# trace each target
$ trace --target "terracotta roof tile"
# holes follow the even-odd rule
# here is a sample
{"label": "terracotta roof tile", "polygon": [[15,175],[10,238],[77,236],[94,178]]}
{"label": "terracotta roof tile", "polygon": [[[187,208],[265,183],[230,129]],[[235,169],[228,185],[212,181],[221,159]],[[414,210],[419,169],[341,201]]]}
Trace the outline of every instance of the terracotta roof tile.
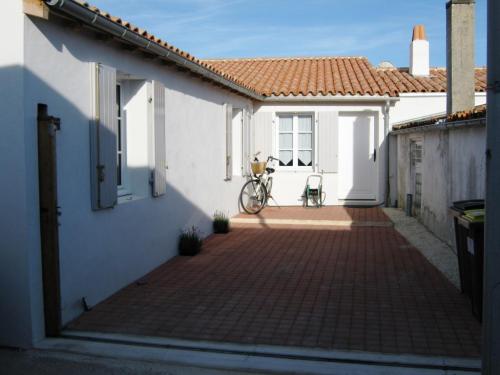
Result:
{"label": "terracotta roof tile", "polygon": [[483,104],[474,107],[468,110],[456,112],[450,115],[440,115],[432,116],[418,120],[415,120],[395,125],[393,127],[394,130],[400,130],[441,124],[445,122],[450,123],[461,121],[470,120],[478,118],[486,118],[487,106]]}
{"label": "terracotta roof tile", "polygon": [[[225,72],[247,84],[267,96],[329,95],[383,95],[396,96],[402,93],[423,93],[446,92],[446,69],[440,68],[432,68],[428,77],[415,77],[410,74],[407,68],[375,68],[365,57],[305,57],[303,58],[258,58],[236,59],[204,60],[215,68]],[[476,68],[476,91],[484,93],[486,84],[486,68]]]}
{"label": "terracotta roof tile", "polygon": [[[309,57],[287,58],[265,58],[201,60],[182,50],[173,46],[150,33],[118,17],[113,16],[81,0],[73,0],[95,13],[105,17],[137,34],[142,36],[219,75],[247,89],[265,96],[334,95],[381,95],[396,96],[402,93],[446,92],[446,70],[438,68],[432,69],[429,77],[412,77],[406,68],[375,68],[365,57]],[[484,92],[486,84],[486,68],[477,68],[476,73],[476,91]]]}

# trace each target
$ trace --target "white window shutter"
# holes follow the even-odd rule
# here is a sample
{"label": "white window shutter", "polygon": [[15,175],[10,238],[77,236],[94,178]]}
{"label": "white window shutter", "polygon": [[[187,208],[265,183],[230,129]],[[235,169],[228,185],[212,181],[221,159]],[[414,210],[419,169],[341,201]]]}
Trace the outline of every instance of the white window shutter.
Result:
{"label": "white window shutter", "polygon": [[116,69],[99,63],[91,63],[91,74],[93,119],[91,120],[90,127],[91,162],[91,189],[92,209],[96,210],[113,207],[117,201],[117,117],[116,94]]}
{"label": "white window shutter", "polygon": [[232,170],[232,163],[233,165],[232,156],[232,120],[233,108],[231,103],[227,103],[223,105],[224,109],[225,116],[226,140],[226,161],[225,159],[226,167],[226,180],[231,180],[233,171]]}
{"label": "white window shutter", "polygon": [[154,197],[158,197],[166,193],[166,140],[165,125],[166,121],[165,106],[165,87],[161,82],[153,81],[153,124],[154,164],[152,187],[152,194]]}
{"label": "white window shutter", "polygon": [[262,161],[266,161],[268,156],[272,155],[273,151],[273,114],[270,112],[258,112],[254,114],[254,147],[253,154],[260,152],[258,156],[259,160]]}
{"label": "white window shutter", "polygon": [[318,121],[319,123],[318,146],[319,172],[330,173],[334,173],[338,172],[338,112],[319,112]]}
{"label": "white window shutter", "polygon": [[243,118],[242,129],[242,165],[241,167],[242,175],[248,175],[250,172],[250,168],[249,164],[251,156],[251,131],[250,127],[251,121],[251,112],[245,108],[242,114]]}

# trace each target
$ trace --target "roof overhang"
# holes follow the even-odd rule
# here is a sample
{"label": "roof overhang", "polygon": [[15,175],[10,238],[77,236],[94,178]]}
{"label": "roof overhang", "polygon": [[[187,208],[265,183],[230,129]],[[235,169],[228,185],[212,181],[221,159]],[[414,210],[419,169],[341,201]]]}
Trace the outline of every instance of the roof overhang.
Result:
{"label": "roof overhang", "polygon": [[467,127],[482,127],[486,126],[486,117],[482,118],[475,118],[466,120],[454,121],[444,121],[433,124],[419,126],[415,126],[411,127],[393,130],[389,133],[392,135],[397,135],[404,134],[425,132],[434,131],[438,131],[456,129]]}
{"label": "roof overhang", "polygon": [[287,95],[289,96],[281,95],[278,96],[273,96],[265,97],[264,102],[357,102],[355,103],[364,102],[374,102],[393,103],[399,101],[400,97],[382,96],[354,95],[313,95],[301,96]]}
{"label": "roof overhang", "polygon": [[50,12],[68,17],[99,31],[107,34],[121,41],[153,54],[163,60],[168,61],[182,68],[240,94],[256,100],[263,100],[265,97],[252,90],[246,88],[220,75],[201,65],[182,56],[174,51],[163,46],[117,23],[102,15],[96,13],[82,5],[71,0],[43,0],[49,8]]}

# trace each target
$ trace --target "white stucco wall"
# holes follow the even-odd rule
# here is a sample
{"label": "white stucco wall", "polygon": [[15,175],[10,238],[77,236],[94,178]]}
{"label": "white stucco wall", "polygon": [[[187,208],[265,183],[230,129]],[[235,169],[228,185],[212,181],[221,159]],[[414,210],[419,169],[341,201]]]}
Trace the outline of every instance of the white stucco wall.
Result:
{"label": "white stucco wall", "polygon": [[[25,56],[18,47],[10,56],[11,62],[2,55],[2,87],[7,87],[3,78],[14,70],[19,75],[12,79],[11,92],[1,104],[7,115],[9,137],[2,137],[2,164],[4,173],[12,176],[10,185],[2,184],[2,206],[6,228],[2,228],[2,265],[8,266],[1,275],[5,279],[2,285],[12,285],[12,290],[2,295],[2,321],[13,325],[11,329],[2,326],[0,336],[3,344],[26,346],[44,337],[38,211],[38,182],[36,124],[36,103],[47,103],[50,114],[61,118],[61,131],[57,133],[58,195],[62,214],[60,218],[60,250],[62,313],[64,324],[82,313],[81,298],[85,297],[92,306],[177,254],[177,240],[181,230],[195,224],[205,236],[211,233],[212,214],[218,209],[232,215],[237,212],[237,198],[244,179],[237,177],[225,182],[225,116],[222,103],[231,102],[234,107],[252,109],[251,101],[181,72],[95,39],[90,35],[55,23],[24,16],[15,8],[17,31],[15,46],[24,46]],[[123,200],[113,209],[92,212],[90,202],[90,181],[89,128],[91,92],[89,62],[100,62],[146,80],[160,80],[166,87],[166,150],[168,190],[165,196],[153,199],[149,193],[148,138],[147,117],[139,118],[141,103],[130,103],[136,110],[129,120],[128,144],[130,175],[134,189],[133,200]],[[4,153],[3,140],[12,153]],[[137,97],[147,99],[147,95],[139,93]],[[13,339],[24,331],[26,336]],[[11,30],[1,35],[13,35]]]}
{"label": "white stucco wall", "polygon": [[[398,100],[390,110],[390,128],[394,124],[412,120],[428,116],[444,114],[446,111],[446,93],[433,93],[423,94],[413,93],[411,94],[401,94]],[[397,164],[399,159],[396,158],[397,155],[407,155],[397,150],[397,139],[391,136],[389,140],[390,148],[390,171],[389,175],[390,183],[390,206],[395,205],[397,200],[401,200],[398,196],[398,171]],[[475,99],[475,105],[486,104],[486,93],[477,92]]]}
{"label": "white stucco wall", "polygon": [[[369,205],[379,204],[383,202],[384,198],[385,155],[384,120],[381,111],[381,103],[371,102],[341,102],[332,100],[331,102],[319,103],[312,102],[302,103],[277,102],[260,104],[256,110],[258,112],[271,112],[274,117],[273,125],[269,135],[273,137],[273,156],[277,157],[278,152],[275,139],[277,124],[276,113],[313,113],[317,120],[319,112],[337,112],[351,115],[356,114],[362,116],[374,114],[377,134],[375,141],[378,146],[376,166],[376,172],[377,180],[373,182],[375,186],[376,200],[370,201],[346,201],[338,199],[339,173],[323,173],[323,190],[326,194],[326,205],[352,204]],[[273,177],[273,196],[276,201],[269,204],[277,204],[281,206],[294,205],[302,205],[302,197],[308,175],[320,173],[319,169],[316,165],[309,170],[280,170],[279,165]],[[315,143],[318,143],[317,123],[315,129]],[[317,150],[315,150],[315,162],[318,162]]]}
{"label": "white stucco wall", "polygon": [[415,139],[421,139],[423,143],[422,176],[422,207],[420,219],[429,229],[444,241],[452,245],[454,241],[453,221],[448,210],[453,201],[473,199],[484,199],[485,185],[485,160],[486,138],[485,127],[474,127],[440,131],[418,132],[397,135],[398,157],[398,203],[400,208],[405,208],[406,200],[406,194],[412,193],[410,172],[410,140]]}
{"label": "white stucco wall", "polygon": [[29,168],[33,161],[33,140],[24,124],[28,122],[31,131],[36,131],[36,126],[25,117],[23,98],[26,85],[26,75],[22,67],[25,60],[23,42],[25,37],[24,20],[21,1],[3,2],[0,14],[0,41],[2,48],[0,55],[0,107],[2,130],[0,141],[0,167],[2,174],[0,189],[0,208],[2,213],[0,224],[0,345],[25,346],[31,343],[34,327],[40,327],[43,318],[40,314],[40,277],[39,266],[40,260],[38,242],[38,211],[32,207],[38,204],[37,195],[33,196],[33,183],[37,184],[37,175],[33,176]]}

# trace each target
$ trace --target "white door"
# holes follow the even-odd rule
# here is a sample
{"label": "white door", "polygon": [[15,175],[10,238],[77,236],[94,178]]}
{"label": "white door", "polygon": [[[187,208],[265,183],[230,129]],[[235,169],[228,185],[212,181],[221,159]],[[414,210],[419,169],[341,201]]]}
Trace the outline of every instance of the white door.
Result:
{"label": "white door", "polygon": [[344,200],[375,200],[377,190],[378,182],[376,170],[377,168],[376,130],[375,118],[373,115],[361,114],[357,115],[353,114],[339,116],[339,172],[338,176],[339,180],[339,199]]}

